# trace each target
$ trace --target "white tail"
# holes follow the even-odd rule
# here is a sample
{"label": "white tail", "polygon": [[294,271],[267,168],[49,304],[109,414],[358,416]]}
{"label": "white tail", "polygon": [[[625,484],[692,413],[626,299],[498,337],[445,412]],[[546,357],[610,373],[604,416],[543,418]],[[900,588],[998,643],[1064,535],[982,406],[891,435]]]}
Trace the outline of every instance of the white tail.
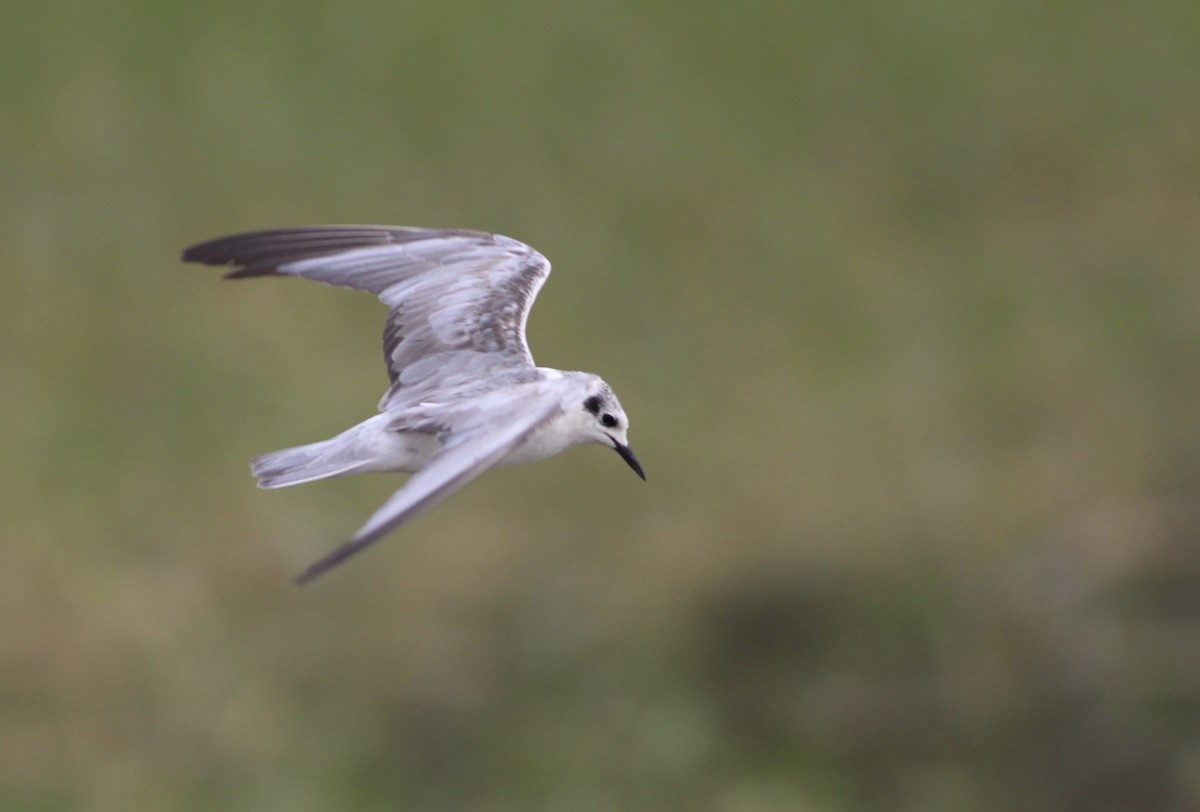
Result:
{"label": "white tail", "polygon": [[371,461],[356,453],[355,445],[346,443],[344,434],[331,439],[263,454],[251,460],[252,473],[258,478],[258,487],[267,489],[284,487],[353,473],[369,466]]}

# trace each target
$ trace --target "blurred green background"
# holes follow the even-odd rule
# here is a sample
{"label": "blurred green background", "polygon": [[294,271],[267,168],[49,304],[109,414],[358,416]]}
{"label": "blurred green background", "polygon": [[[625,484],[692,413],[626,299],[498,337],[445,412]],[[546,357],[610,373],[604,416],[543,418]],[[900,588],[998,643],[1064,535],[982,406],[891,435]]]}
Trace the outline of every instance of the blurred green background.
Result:
{"label": "blurred green background", "polygon": [[[120,2],[12,5],[0,30],[0,394],[4,560],[0,575],[0,808],[16,810],[731,810],[1188,810],[1200,808],[1200,155],[1200,5],[1193,2],[615,2]],[[535,245],[557,265],[529,325],[539,363],[602,373],[623,398],[648,484],[602,448],[580,448],[539,465],[493,472],[348,566],[301,590],[289,578],[353,530],[402,480],[360,477],[271,493],[255,490],[245,462],[257,453],[326,437],[371,414],[386,381],[378,349],[384,309],[369,296],[281,280],[222,284],[214,270],[178,264],[182,246],[233,231],[336,221],[496,230]]]}

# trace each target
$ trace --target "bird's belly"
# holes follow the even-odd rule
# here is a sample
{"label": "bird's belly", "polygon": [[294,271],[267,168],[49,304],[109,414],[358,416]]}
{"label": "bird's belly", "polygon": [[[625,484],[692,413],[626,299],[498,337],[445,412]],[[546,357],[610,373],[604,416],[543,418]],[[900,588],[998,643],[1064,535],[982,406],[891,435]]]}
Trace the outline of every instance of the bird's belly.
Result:
{"label": "bird's belly", "polygon": [[398,472],[413,473],[423,468],[440,449],[440,444],[436,436],[428,433],[387,431],[380,434],[373,442],[373,470],[384,472]]}

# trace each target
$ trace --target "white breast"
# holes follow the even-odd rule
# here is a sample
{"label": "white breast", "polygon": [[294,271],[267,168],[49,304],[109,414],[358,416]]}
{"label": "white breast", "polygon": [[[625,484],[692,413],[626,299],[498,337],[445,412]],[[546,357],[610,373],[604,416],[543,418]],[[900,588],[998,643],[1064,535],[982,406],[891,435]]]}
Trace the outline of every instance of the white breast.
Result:
{"label": "white breast", "polygon": [[576,430],[575,423],[568,415],[560,415],[532,434],[525,443],[515,449],[501,461],[500,465],[513,465],[537,461],[558,454],[570,447],[584,441]]}

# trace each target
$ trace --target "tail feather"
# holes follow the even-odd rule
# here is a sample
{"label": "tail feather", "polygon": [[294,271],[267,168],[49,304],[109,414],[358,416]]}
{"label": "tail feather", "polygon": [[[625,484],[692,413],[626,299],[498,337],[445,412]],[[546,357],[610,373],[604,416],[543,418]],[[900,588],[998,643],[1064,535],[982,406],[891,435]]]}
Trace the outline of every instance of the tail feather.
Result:
{"label": "tail feather", "polygon": [[369,466],[370,461],[355,453],[355,446],[340,442],[341,436],[327,440],[267,453],[254,458],[251,462],[251,468],[260,488],[270,489],[290,486],[327,478],[350,474]]}

